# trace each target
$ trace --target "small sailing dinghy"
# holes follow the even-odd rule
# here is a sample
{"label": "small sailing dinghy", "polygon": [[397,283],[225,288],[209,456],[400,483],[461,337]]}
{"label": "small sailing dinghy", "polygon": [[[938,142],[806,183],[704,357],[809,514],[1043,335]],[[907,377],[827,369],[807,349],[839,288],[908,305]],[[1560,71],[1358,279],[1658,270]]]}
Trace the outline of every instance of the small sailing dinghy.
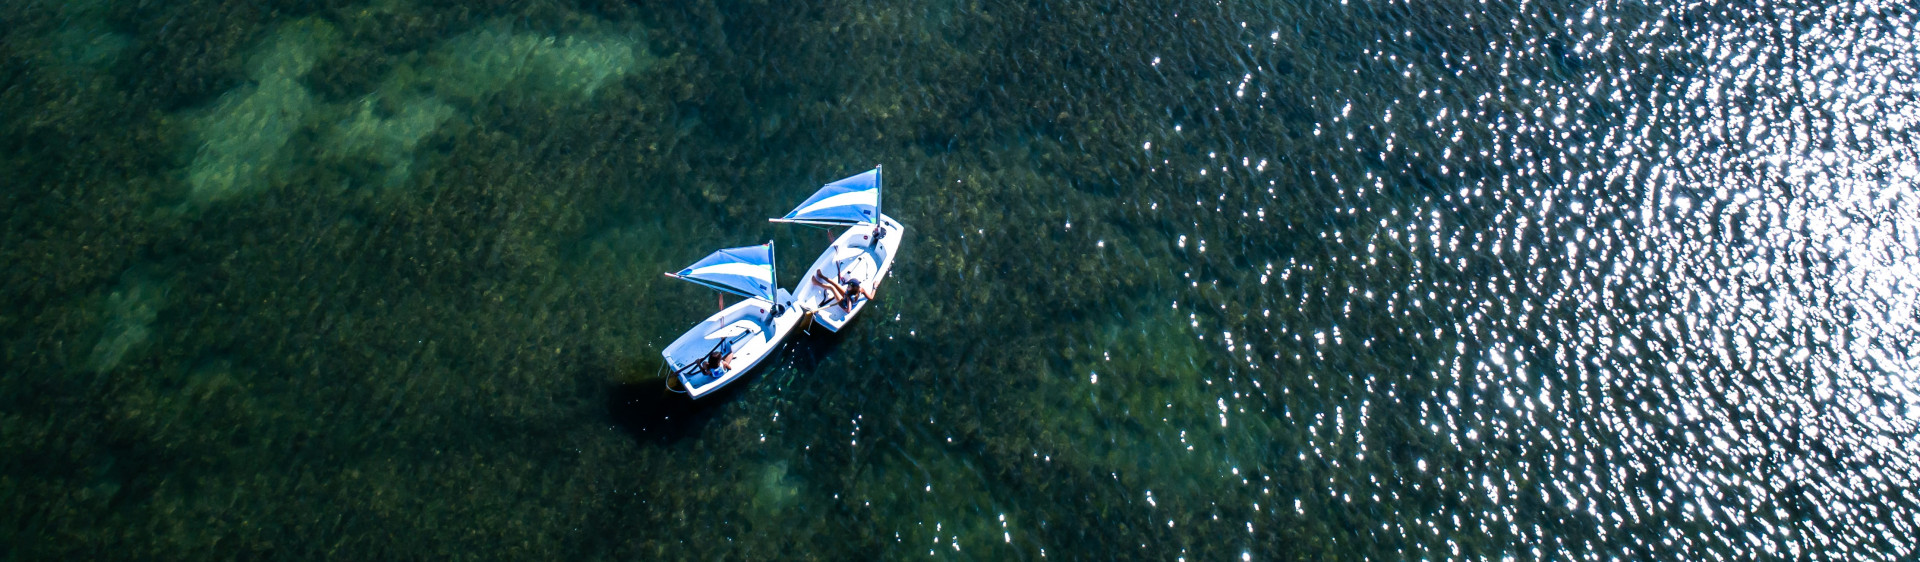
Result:
{"label": "small sailing dinghy", "polygon": [[661,352],[667,367],[673,371],[668,381],[678,380],[686,393],[696,399],[715,391],[746,373],[775,351],[803,316],[789,291],[777,287],[774,248],[770,242],[763,245],[722,249],[677,272],[665,275],[747,298],[717,312],[689,330]]}
{"label": "small sailing dinghy", "polygon": [[880,283],[887,275],[904,236],[904,226],[881,212],[882,177],[880,166],[872,170],[827,184],[787,215],[771,221],[847,228],[811,266],[794,291],[795,303],[818,324],[836,332],[855,317],[874,296]]}

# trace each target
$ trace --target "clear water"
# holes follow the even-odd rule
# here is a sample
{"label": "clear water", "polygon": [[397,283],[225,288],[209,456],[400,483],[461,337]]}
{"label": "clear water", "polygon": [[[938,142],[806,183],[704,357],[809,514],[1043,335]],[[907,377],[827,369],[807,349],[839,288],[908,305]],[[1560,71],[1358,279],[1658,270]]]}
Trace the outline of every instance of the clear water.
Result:
{"label": "clear water", "polygon": [[[6,181],[0,309],[0,559],[482,557],[597,559],[1912,559],[1916,554],[1920,412],[1920,58],[1912,3],[1440,1],[1293,2],[476,4],[8,3],[0,19],[0,174]],[[790,283],[827,236],[766,223],[823,183],[880,163],[888,167],[887,212],[910,226],[902,256],[874,305],[843,334],[802,336],[757,376],[697,405],[660,390],[658,350],[713,307],[712,293],[659,277],[716,247],[778,240]]]}

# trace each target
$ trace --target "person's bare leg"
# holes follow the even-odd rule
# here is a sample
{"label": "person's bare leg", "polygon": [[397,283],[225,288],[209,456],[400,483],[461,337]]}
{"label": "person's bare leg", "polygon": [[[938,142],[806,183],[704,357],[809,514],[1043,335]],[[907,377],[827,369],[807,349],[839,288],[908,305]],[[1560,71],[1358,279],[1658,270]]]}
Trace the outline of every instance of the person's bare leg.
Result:
{"label": "person's bare leg", "polygon": [[832,293],[838,294],[838,287],[833,281],[825,277],[822,272],[816,271],[812,279],[812,282],[826,289]]}
{"label": "person's bare leg", "polygon": [[[827,290],[833,297],[837,301],[845,301],[845,291],[834,281],[824,277],[823,273],[816,271],[815,273],[814,282]],[[821,303],[825,305],[831,303]]]}
{"label": "person's bare leg", "polygon": [[826,280],[821,273],[816,271],[814,276],[809,281],[815,285],[820,287],[830,293],[831,293],[833,288]]}

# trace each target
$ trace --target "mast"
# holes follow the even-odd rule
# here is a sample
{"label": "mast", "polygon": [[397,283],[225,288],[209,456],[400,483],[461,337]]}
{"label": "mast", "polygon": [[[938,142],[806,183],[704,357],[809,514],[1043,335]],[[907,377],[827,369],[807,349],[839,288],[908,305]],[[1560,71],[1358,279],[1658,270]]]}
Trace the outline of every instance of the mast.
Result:
{"label": "mast", "polygon": [[881,165],[876,165],[875,200],[875,213],[874,222],[876,226],[881,225],[882,216],[883,216],[881,203],[883,202],[883,175]]}

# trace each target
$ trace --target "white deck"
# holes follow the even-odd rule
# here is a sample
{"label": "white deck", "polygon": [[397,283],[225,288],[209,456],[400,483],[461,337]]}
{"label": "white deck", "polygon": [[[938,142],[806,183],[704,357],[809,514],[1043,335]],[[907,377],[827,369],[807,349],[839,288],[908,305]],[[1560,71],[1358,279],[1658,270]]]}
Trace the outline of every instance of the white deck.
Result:
{"label": "white deck", "polygon": [[880,285],[890,271],[893,259],[904,238],[905,228],[890,217],[882,215],[881,223],[888,232],[877,246],[871,243],[872,226],[855,226],[840,235],[834,242],[809,268],[797,284],[794,295],[795,301],[801,309],[815,311],[812,317],[815,322],[831,331],[837,331],[856,316],[868,304],[868,299],[858,299],[850,308],[838,303],[829,303],[833,298],[832,293],[815,282],[815,274],[820,273],[829,279],[837,279],[842,276],[859,280],[861,285],[877,293]]}
{"label": "white deck", "polygon": [[[803,316],[802,311],[793,305],[794,296],[782,288],[775,296],[788,304],[780,316],[773,316],[771,303],[761,298],[749,298],[728,307],[702,321],[677,339],[662,352],[668,367],[680,380],[692,398],[699,398],[730,383],[752,369],[775,351]],[[699,367],[687,368],[700,362],[716,346],[730,346],[731,352],[728,367],[719,373],[710,373]]]}

